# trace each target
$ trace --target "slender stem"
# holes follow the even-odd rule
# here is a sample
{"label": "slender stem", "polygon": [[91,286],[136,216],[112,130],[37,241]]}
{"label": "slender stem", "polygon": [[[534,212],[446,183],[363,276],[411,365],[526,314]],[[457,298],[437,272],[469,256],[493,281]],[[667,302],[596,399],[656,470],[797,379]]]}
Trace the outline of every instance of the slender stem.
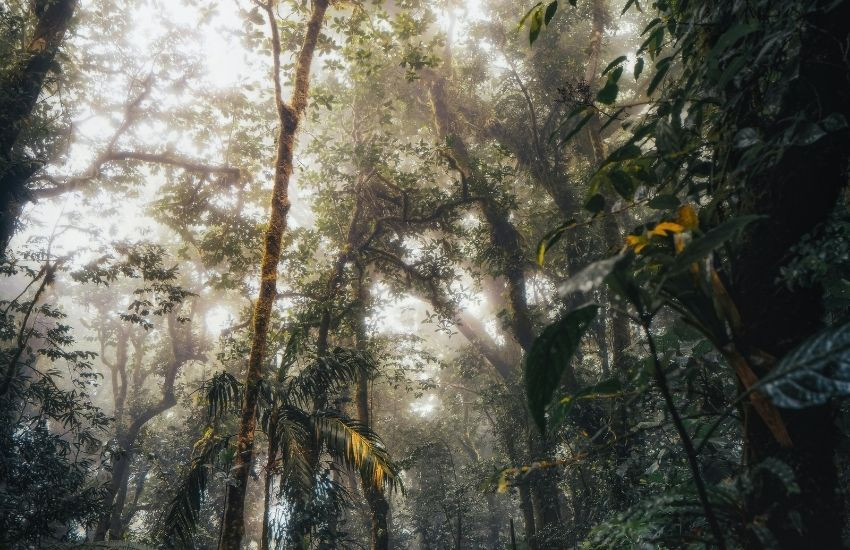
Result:
{"label": "slender stem", "polygon": [[726,546],[719,523],[710,504],[704,482],[701,475],[697,455],[691,439],[677,410],[665,375],[660,362],[655,342],[650,330],[651,316],[644,316],[642,326],[647,338],[653,362],[653,375],[665,401],[667,407],[684,448],[701,503],[718,548],[725,550]]}

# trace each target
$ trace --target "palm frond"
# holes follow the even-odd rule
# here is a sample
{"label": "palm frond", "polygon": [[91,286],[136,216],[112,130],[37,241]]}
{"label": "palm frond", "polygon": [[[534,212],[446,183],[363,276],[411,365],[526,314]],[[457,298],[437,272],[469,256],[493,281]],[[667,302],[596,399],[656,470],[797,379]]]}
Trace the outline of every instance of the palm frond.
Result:
{"label": "palm frond", "polygon": [[303,404],[308,403],[314,396],[326,394],[339,389],[355,381],[361,369],[371,372],[377,369],[374,360],[366,353],[356,350],[337,347],[330,354],[318,358],[315,362],[291,379],[289,386],[290,395]]}
{"label": "palm frond", "polygon": [[160,537],[164,546],[183,548],[194,548],[193,535],[196,529],[199,511],[206,491],[209,470],[228,446],[230,437],[217,436],[213,427],[208,427],[205,433],[195,444],[189,470],[171,502],[168,511],[165,516]]}
{"label": "palm frond", "polygon": [[312,490],[313,478],[312,471],[307,461],[308,450],[311,446],[312,425],[310,416],[302,410],[294,406],[279,403],[273,407],[263,411],[260,417],[260,427],[277,447],[272,451],[280,453],[280,467],[278,472],[285,478],[291,478],[306,491]]}
{"label": "palm frond", "polygon": [[368,480],[378,489],[403,489],[396,465],[392,461],[379,436],[367,426],[336,412],[325,411],[313,414],[314,427],[317,439],[325,448],[327,452],[345,466],[359,471],[364,480]]}
{"label": "palm frond", "polygon": [[211,420],[220,418],[225,413],[238,407],[241,401],[242,385],[234,376],[224,370],[210,379],[204,386],[206,390],[205,398],[207,403],[208,413],[208,418]]}

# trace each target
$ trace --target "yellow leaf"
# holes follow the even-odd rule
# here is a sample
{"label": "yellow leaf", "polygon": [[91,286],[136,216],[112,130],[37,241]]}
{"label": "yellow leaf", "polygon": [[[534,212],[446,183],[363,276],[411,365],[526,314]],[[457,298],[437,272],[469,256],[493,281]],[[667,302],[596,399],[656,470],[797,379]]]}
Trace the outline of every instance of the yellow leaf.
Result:
{"label": "yellow leaf", "polygon": [[648,238],[644,235],[628,235],[626,239],[626,244],[634,249],[636,253],[640,253],[649,243]]}
{"label": "yellow leaf", "polygon": [[677,222],[688,230],[692,230],[698,228],[699,224],[699,220],[696,212],[693,206],[689,204],[685,204],[679,208],[678,213]]}
{"label": "yellow leaf", "polygon": [[685,240],[684,235],[678,234],[674,236],[674,243],[675,251],[677,254],[681,253],[684,249],[686,244]]}
{"label": "yellow leaf", "polygon": [[662,236],[663,237],[669,234],[676,234],[685,231],[685,227],[684,226],[674,222],[661,222],[654,227],[649,233],[652,235]]}

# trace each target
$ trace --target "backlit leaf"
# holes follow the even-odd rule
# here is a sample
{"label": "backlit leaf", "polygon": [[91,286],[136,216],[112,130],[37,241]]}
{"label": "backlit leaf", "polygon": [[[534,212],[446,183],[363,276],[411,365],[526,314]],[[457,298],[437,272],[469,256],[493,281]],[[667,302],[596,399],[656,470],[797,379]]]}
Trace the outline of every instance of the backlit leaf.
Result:
{"label": "backlit leaf", "polygon": [[584,334],[597,313],[598,305],[589,305],[570,312],[560,320],[547,327],[534,342],[526,360],[525,369],[525,383],[529,407],[533,418],[542,432],[545,431],[545,411],[551,400]]}
{"label": "backlit leaf", "polygon": [[575,220],[571,220],[562,224],[545,235],[544,236],[539,243],[537,249],[537,259],[538,265],[542,266],[544,262],[546,252],[555,244],[556,244],[567,230],[576,225]]}
{"label": "backlit leaf", "polygon": [[801,409],[824,404],[832,398],[850,395],[850,322],[839,326],[828,328],[807,340],[780,360],[771,371],[761,389],[775,405],[782,408]]}

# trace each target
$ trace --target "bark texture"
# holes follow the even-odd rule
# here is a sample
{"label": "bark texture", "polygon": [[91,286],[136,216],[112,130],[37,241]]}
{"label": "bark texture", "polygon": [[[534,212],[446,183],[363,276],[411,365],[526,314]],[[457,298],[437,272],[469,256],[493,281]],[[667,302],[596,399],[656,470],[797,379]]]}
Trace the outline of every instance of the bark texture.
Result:
{"label": "bark texture", "polygon": [[296,62],[293,94],[289,103],[283,103],[280,79],[280,41],[276,21],[271,2],[265,6],[272,31],[274,66],[275,100],[279,118],[279,129],[269,221],[265,232],[263,257],[261,265],[260,291],[253,314],[253,336],[246,377],[245,388],[237,438],[237,450],[233,472],[234,482],[227,486],[226,503],[219,545],[220,550],[239,550],[244,532],[244,507],[249,471],[251,467],[256,426],[260,382],[262,378],[272,307],[277,295],[277,272],[289,207],[288,185],[292,171],[294,139],[302,115],[307,105],[311,65],[326,11],[329,4],[328,0],[314,0],[311,14],[306,26],[306,33]]}
{"label": "bark texture", "polygon": [[28,157],[16,148],[22,131],[27,125],[70,23],[77,5],[77,0],[37,0],[31,4],[37,21],[27,47],[19,59],[0,80],[0,254],[4,253],[13,234],[22,206],[27,200],[27,183],[40,165],[40,161]]}
{"label": "bark texture", "polygon": [[[789,250],[804,236],[828,219],[847,184],[847,169],[850,158],[850,133],[847,129],[829,134],[811,145],[790,147],[777,165],[748,178],[743,204],[753,205],[748,212],[767,216],[747,233],[732,262],[732,294],[741,314],[742,326],[736,345],[750,358],[766,353],[779,358],[824,326],[821,288],[790,289],[782,280],[780,269],[790,258]],[[834,460],[838,435],[831,405],[795,411],[785,410],[781,413],[793,445],[789,448],[779,445],[750,403],[745,406],[745,445],[748,464],[753,467],[768,457],[778,459],[794,468],[801,494],[789,497],[783,488],[770,483],[760,488],[750,512],[755,517],[768,517],[768,526],[782,548],[842,548],[843,503],[836,490],[839,481]],[[850,76],[845,48],[850,38],[850,3],[845,2],[830,12],[807,16],[801,35],[800,75],[783,100],[782,113],[772,120],[746,120],[769,135],[778,131],[784,119],[802,115],[815,121],[837,112],[850,120]],[[767,514],[775,508],[799,512],[800,531],[781,514]],[[763,362],[749,360],[760,377],[767,371]],[[834,3],[825,1],[816,3],[821,10]],[[760,547],[759,541],[752,541],[751,547]]]}

